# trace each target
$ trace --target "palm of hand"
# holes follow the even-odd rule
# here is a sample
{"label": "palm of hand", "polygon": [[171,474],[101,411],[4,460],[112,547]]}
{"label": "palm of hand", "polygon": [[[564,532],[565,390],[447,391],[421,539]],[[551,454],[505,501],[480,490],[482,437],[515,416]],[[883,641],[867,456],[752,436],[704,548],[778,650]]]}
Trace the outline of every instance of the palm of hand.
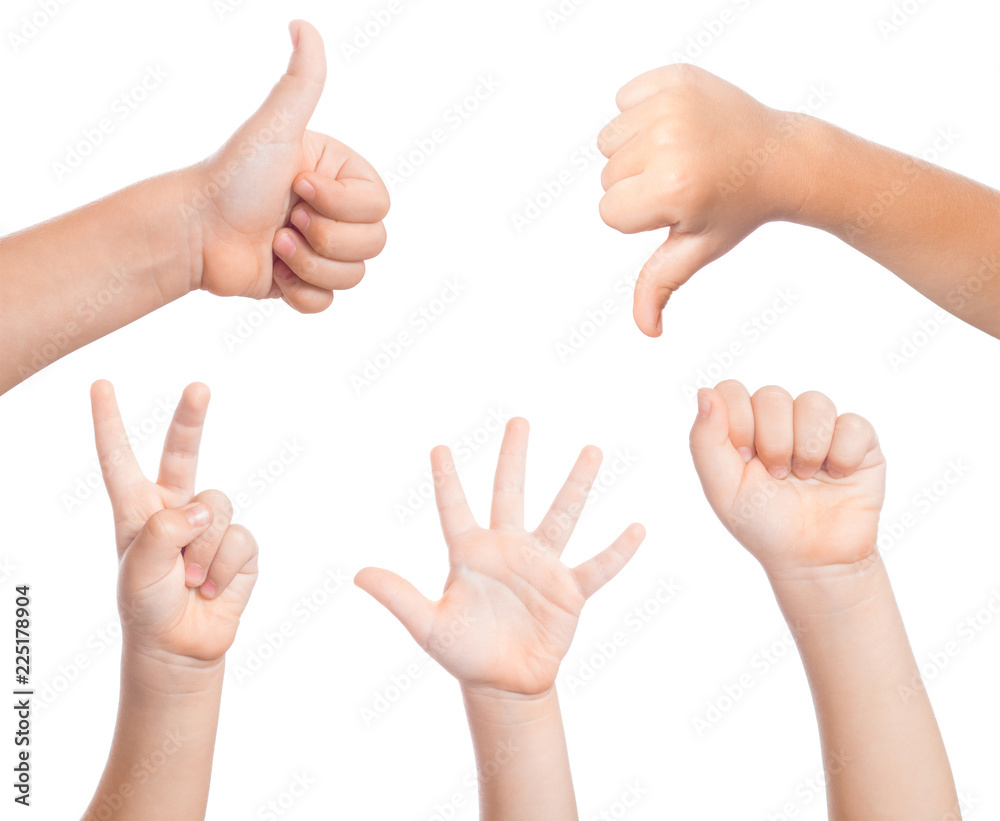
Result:
{"label": "palm of hand", "polygon": [[[202,176],[208,179],[203,189],[211,195],[203,199],[204,207],[199,213],[202,236],[203,256],[202,287],[217,295],[263,298],[271,292],[273,277],[273,257],[272,244],[277,231],[287,225],[292,208],[299,199],[292,191],[292,183],[299,173],[315,170],[322,152],[321,136],[308,131],[286,142],[276,140],[266,143],[253,134],[245,136],[245,126],[207,165]],[[213,179],[229,180],[223,185],[210,185]],[[228,174],[226,168],[238,168],[238,173]]]}
{"label": "palm of hand", "polygon": [[781,480],[774,479],[756,456],[746,465],[738,491],[728,511],[727,527],[740,542],[767,567],[812,567],[834,564],[851,564],[868,558],[875,550],[878,522],[884,494],[885,461],[878,447],[868,453],[856,471],[847,477],[833,478],[823,469],[805,481],[791,475]]}
{"label": "palm of hand", "polygon": [[450,570],[441,599],[431,603],[412,584],[390,571],[368,567],[358,573],[355,582],[390,610],[400,620],[417,642],[465,686],[516,694],[540,695],[552,688],[561,661],[570,646],[584,602],[624,567],[645,537],[641,525],[631,525],[612,545],[574,569],[559,560],[577,522],[601,463],[600,451],[593,447],[585,448],[539,527],[529,534],[524,527],[524,488],[528,424],[518,417],[508,423],[497,466],[490,529],[479,528],[467,503],[447,447],[435,448],[431,455],[436,499],[449,552]]}
{"label": "palm of hand", "polygon": [[216,597],[210,600],[203,597],[197,589],[185,586],[185,562],[180,554],[167,574],[149,584],[142,567],[134,567],[127,549],[121,561],[120,577],[121,581],[119,601],[122,622],[134,637],[133,641],[148,648],[155,648],[174,655],[208,661],[220,658],[232,644],[246,603],[256,579],[256,573],[243,573]]}
{"label": "palm of hand", "polygon": [[568,651],[585,599],[572,572],[552,550],[525,531],[487,530],[477,528],[458,537],[452,547],[452,565],[442,598],[433,607],[433,618],[424,649],[460,681],[505,691],[529,694],[543,693],[554,684],[560,661]]}

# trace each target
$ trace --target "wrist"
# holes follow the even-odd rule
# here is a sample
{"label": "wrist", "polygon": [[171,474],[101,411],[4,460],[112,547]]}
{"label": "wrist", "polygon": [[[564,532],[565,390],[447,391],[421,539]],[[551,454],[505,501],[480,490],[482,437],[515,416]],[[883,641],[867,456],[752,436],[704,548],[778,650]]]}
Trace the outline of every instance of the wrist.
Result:
{"label": "wrist", "polygon": [[122,657],[122,674],[123,686],[135,687],[160,695],[174,696],[195,695],[202,696],[207,693],[221,691],[225,666],[225,656],[210,660],[203,660],[181,655],[159,648],[152,648],[125,639],[123,644]]}
{"label": "wrist", "polygon": [[852,563],[825,565],[777,571],[765,570],[776,598],[790,625],[795,621],[806,619],[832,617],[847,613],[887,594],[891,596],[891,588],[885,566],[879,553],[875,547],[868,557]]}
{"label": "wrist", "polygon": [[768,159],[767,166],[772,172],[761,176],[761,200],[771,205],[764,221],[785,221],[807,224],[812,217],[816,192],[816,152],[823,122],[810,115],[791,111],[772,110],[772,121],[769,137],[761,147]]}
{"label": "wrist", "polygon": [[485,721],[495,726],[522,726],[551,716],[559,711],[557,694],[554,686],[538,694],[521,694],[490,687],[481,687],[462,683],[461,687],[467,714],[479,721]]}
{"label": "wrist", "polygon": [[170,201],[177,217],[187,253],[188,261],[185,267],[186,277],[186,285],[188,292],[200,290],[202,285],[204,269],[204,240],[202,216],[208,196],[207,179],[203,164],[198,163],[175,172],[176,180],[176,192]]}

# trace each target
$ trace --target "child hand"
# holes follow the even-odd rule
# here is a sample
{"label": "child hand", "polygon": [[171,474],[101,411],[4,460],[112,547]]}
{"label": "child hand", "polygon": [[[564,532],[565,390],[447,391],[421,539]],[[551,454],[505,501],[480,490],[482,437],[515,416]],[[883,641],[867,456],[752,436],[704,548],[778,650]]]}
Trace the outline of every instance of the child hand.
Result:
{"label": "child hand", "polygon": [[533,533],[524,530],[524,486],[528,423],[517,417],[507,424],[495,477],[490,530],[478,526],[467,503],[448,447],[440,446],[431,452],[436,497],[451,568],[440,600],[431,603],[412,584],[388,570],[364,568],[354,581],[394,614],[423,648],[467,688],[491,692],[539,695],[551,690],[561,661],[570,645],[584,602],[624,567],[646,535],[641,525],[632,524],[610,547],[572,570],[559,560],[581,513],[603,457],[597,447],[585,447],[542,523]]}
{"label": "child hand", "polygon": [[209,397],[207,386],[196,383],[186,387],[167,432],[158,480],[154,483],[144,477],[132,451],[110,383],[99,380],[91,391],[97,449],[114,514],[119,561],[119,606],[126,644],[132,649],[173,660],[180,657],[209,662],[222,657],[231,644],[257,576],[257,545],[251,534],[240,525],[231,525],[232,506],[225,494],[212,490],[193,493],[199,444]]}
{"label": "child hand", "polygon": [[788,153],[778,154],[798,128],[793,116],[764,106],[738,88],[695,66],[679,64],[659,68],[636,77],[619,91],[616,100],[621,113],[600,132],[597,145],[608,161],[601,175],[605,194],[600,203],[601,216],[608,225],[627,234],[670,227],[669,236],[643,267],[635,286],[634,317],[639,329],[649,336],[661,335],[662,311],[671,295],[699,269],[727,252],[763,223],[795,214],[800,199]]}
{"label": "child hand", "polygon": [[851,412],[839,416],[832,402],[824,395],[811,390],[794,399],[780,387],[763,387],[751,397],[743,385],[729,379],[711,390],[698,391],[698,416],[691,431],[690,444],[697,472],[712,508],[734,537],[758,559],[772,578],[783,574],[860,562],[876,553],[877,524],[884,496],[885,464],[872,424]]}
{"label": "child hand", "polygon": [[258,110],[215,155],[192,169],[186,184],[185,203],[197,212],[196,230],[201,243],[202,274],[196,286],[219,295],[238,295],[260,298],[281,296],[290,306],[304,313],[321,312],[331,304],[334,290],[353,288],[364,276],[364,261],[377,255],[386,243],[382,220],[389,208],[389,195],[376,171],[365,159],[337,140],[305,129],[321,95],[327,72],[322,38],[310,24],[295,20],[290,27],[294,49],[287,71]]}

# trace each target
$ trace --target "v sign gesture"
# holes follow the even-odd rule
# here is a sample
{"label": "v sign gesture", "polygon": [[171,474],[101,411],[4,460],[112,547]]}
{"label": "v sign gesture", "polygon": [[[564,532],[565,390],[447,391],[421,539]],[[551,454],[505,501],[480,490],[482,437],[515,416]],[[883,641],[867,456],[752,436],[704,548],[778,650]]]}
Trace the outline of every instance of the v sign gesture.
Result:
{"label": "v sign gesture", "polygon": [[110,382],[98,381],[91,392],[97,449],[114,514],[120,569],[119,604],[126,641],[136,643],[146,650],[205,660],[219,659],[229,648],[257,576],[257,546],[250,532],[238,525],[231,525],[232,507],[227,497],[214,489],[195,494],[194,485],[199,446],[209,398],[208,388],[196,382],[185,389],[167,432],[157,482],[150,481],[143,474],[132,451]]}
{"label": "v sign gesture", "polygon": [[[230,524],[233,510],[227,498],[217,490],[195,494],[194,485],[198,452],[209,396],[206,386],[192,383],[184,392],[168,429],[157,482],[145,478],[133,454],[110,383],[98,381],[91,392],[97,450],[114,513],[119,569],[118,600],[123,636],[121,688],[117,725],[107,765],[85,818],[113,818],[117,821],[184,821],[204,818],[221,699],[225,653],[230,647],[257,576],[257,546],[252,536],[242,527]],[[163,763],[147,770],[149,756],[159,756]]]}
{"label": "v sign gesture", "polygon": [[448,448],[436,447],[431,454],[436,497],[451,567],[441,599],[431,603],[407,581],[390,571],[372,568],[361,570],[354,581],[397,616],[417,642],[462,684],[480,772],[481,813],[483,819],[552,819],[577,818],[571,779],[554,685],[560,662],[568,651],[584,602],[624,567],[645,537],[642,525],[632,524],[611,546],[574,569],[559,560],[580,516],[602,460],[598,448],[585,447],[541,524],[531,533],[524,527],[524,489],[528,423],[517,417],[507,424],[496,471],[490,527],[482,528],[476,522],[466,500]]}

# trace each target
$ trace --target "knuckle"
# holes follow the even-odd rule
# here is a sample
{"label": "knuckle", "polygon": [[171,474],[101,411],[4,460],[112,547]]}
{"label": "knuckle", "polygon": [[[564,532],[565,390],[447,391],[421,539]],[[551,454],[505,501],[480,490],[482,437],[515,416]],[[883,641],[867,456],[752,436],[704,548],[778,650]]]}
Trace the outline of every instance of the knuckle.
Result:
{"label": "knuckle", "polygon": [[761,388],[756,391],[753,396],[754,401],[763,400],[787,400],[791,401],[792,397],[788,391],[776,385],[769,385]]}
{"label": "knuckle", "polygon": [[172,530],[171,525],[171,511],[167,509],[157,511],[146,521],[146,530],[152,537],[158,541],[169,538]]}

